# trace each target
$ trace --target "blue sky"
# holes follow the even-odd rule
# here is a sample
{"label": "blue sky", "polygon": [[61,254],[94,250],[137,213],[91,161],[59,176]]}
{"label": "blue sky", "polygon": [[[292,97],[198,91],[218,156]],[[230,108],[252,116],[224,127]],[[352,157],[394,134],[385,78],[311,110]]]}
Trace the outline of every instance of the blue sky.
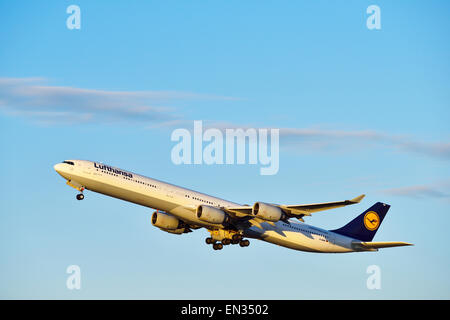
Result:
{"label": "blue sky", "polygon": [[[0,298],[118,298],[181,299],[200,298],[335,299],[450,298],[448,234],[450,198],[450,92],[449,3],[445,1],[169,1],[45,1],[1,1],[0,6],[0,76],[1,184]],[[369,253],[334,255],[301,253],[254,240],[249,248],[229,247],[217,252],[204,244],[205,230],[179,236],[164,233],[150,225],[152,210],[87,191],[85,201],[75,201],[75,194],[53,170],[53,164],[69,158],[96,160],[243,204],[258,201],[294,204],[348,199],[363,193],[367,195],[362,204],[312,215],[306,223],[329,229],[340,227],[378,200],[392,205],[374,241],[410,241],[416,246]],[[280,171],[274,176],[261,176],[256,165],[173,165],[170,156],[174,144],[169,136],[176,127],[192,127],[192,120],[202,120],[211,126],[226,127],[280,128]],[[82,290],[67,290],[65,269],[73,263],[81,267]],[[374,4],[381,8],[381,31],[366,28],[367,6]],[[374,264],[381,267],[381,290],[366,289],[367,267]],[[68,30],[66,8],[73,3],[81,8],[81,30]]]}

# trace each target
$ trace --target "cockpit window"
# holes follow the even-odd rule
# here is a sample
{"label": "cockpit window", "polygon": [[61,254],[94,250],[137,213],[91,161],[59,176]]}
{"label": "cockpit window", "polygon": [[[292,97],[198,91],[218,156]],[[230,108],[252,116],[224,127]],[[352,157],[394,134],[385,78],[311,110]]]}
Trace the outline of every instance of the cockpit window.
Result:
{"label": "cockpit window", "polygon": [[64,161],[62,162],[70,165],[74,165],[74,162],[70,161]]}

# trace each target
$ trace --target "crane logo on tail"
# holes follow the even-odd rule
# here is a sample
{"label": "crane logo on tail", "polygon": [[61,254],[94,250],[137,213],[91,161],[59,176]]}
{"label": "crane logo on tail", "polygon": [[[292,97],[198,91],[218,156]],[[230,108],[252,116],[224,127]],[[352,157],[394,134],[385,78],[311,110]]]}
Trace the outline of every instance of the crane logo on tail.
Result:
{"label": "crane logo on tail", "polygon": [[366,213],[364,217],[364,224],[367,230],[372,231],[376,230],[378,227],[380,223],[380,219],[378,215],[375,211],[370,211]]}

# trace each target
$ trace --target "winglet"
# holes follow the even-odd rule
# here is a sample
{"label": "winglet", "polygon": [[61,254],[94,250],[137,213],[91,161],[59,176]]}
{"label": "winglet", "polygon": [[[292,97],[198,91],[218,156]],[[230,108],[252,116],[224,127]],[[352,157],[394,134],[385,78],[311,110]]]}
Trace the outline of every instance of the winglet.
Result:
{"label": "winglet", "polygon": [[351,200],[350,201],[354,203],[359,203],[365,196],[365,194],[363,194]]}

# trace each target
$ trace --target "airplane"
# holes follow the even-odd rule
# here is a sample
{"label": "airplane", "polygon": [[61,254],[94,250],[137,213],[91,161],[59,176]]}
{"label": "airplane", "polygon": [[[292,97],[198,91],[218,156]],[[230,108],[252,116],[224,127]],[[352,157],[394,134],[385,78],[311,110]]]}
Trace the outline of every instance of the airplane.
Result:
{"label": "airplane", "polygon": [[152,225],[168,233],[179,235],[204,227],[211,235],[204,240],[215,250],[220,250],[231,244],[239,244],[242,248],[250,245],[249,239],[257,239],[295,250],[320,253],[339,253],[373,251],[383,248],[413,245],[405,242],[371,242],[390,207],[388,204],[377,202],[343,227],[333,230],[326,230],[304,223],[304,217],[309,217],[313,213],[359,203],[366,195],[361,195],[351,200],[309,204],[289,205],[256,202],[252,205],[242,205],[144,176],[97,162],[82,160],[66,160],[53,166],[54,170],[66,180],[68,185],[79,191],[76,200],[83,200],[85,189],[154,209],[151,219]]}

